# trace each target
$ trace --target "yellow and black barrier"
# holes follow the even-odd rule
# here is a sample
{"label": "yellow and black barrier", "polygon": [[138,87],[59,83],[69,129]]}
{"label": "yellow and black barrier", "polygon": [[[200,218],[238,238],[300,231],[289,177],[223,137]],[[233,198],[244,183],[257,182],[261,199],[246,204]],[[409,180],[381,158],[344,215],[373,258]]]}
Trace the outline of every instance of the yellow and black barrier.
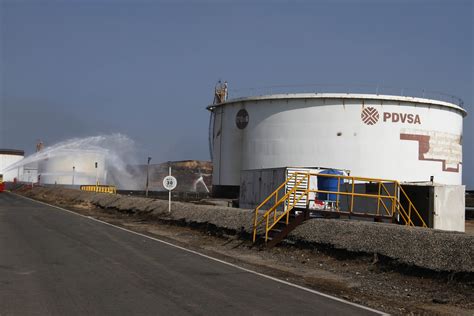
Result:
{"label": "yellow and black barrier", "polygon": [[91,192],[102,193],[116,194],[116,188],[115,186],[103,185],[81,185],[79,190]]}

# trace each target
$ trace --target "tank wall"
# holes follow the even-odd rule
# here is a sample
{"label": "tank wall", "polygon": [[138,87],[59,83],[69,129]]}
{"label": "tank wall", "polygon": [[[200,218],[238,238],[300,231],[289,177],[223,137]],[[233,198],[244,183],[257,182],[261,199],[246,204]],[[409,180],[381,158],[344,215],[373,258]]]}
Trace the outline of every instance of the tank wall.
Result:
{"label": "tank wall", "polygon": [[[224,105],[222,132],[224,136],[219,164],[220,176],[212,180],[225,185],[239,185],[240,170],[272,168],[291,166],[317,166],[351,170],[351,175],[379,178],[395,179],[402,181],[428,181],[432,175],[437,183],[461,185],[462,173],[462,115],[459,111],[436,105],[423,105],[407,102],[353,99],[283,99],[279,100],[247,101]],[[238,129],[235,123],[236,112],[244,107],[249,115],[248,125],[243,129]],[[213,158],[219,159],[219,154]]]}
{"label": "tank wall", "polygon": [[235,122],[237,113],[242,107],[241,105],[231,104],[230,105],[218,108],[216,111],[214,132],[213,173],[213,183],[219,185],[239,185],[240,183],[241,158],[242,142],[246,131],[238,129]]}
{"label": "tank wall", "polygon": [[23,166],[22,165],[20,173],[19,178],[18,178],[20,182],[35,183],[37,183],[38,179],[38,171],[39,170],[30,168]]}
{"label": "tank wall", "polygon": [[[69,152],[61,153],[54,157],[49,158],[40,162],[38,168],[38,173],[41,179],[40,182],[44,184],[59,184],[70,185],[74,182],[75,185],[88,185],[95,184],[98,176],[99,183],[106,184],[106,173],[105,158],[104,154],[97,152],[90,152],[78,151],[76,152]],[[95,162],[98,162],[98,169],[95,168]],[[75,167],[73,172],[73,166]]]}
{"label": "tank wall", "polygon": [[0,154],[0,173],[4,175],[4,181],[12,181],[15,179],[14,178],[18,177],[18,171],[14,171],[14,170],[8,172],[4,172],[3,170],[10,165],[19,161],[23,159],[24,158],[22,155],[18,155]]}

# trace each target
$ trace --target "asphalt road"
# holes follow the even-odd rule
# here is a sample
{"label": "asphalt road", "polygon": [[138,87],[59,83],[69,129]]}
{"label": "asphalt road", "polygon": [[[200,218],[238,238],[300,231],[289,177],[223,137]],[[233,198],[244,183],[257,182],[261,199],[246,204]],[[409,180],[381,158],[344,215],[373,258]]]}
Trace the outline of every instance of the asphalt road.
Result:
{"label": "asphalt road", "polygon": [[233,315],[237,314],[254,315],[302,314],[353,315],[370,315],[374,312],[278,282],[142,236],[52,207],[25,199],[6,192],[0,194],[0,315],[182,315],[186,314],[201,315]]}

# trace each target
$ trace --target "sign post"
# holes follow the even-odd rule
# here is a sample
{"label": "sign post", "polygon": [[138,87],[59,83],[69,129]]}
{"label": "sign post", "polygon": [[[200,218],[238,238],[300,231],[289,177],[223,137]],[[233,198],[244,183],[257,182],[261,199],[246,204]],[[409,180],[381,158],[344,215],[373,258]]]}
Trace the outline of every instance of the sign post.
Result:
{"label": "sign post", "polygon": [[163,187],[169,191],[169,213],[171,213],[171,191],[176,188],[177,184],[177,179],[171,175],[171,165],[169,168],[169,175],[164,178],[163,181]]}

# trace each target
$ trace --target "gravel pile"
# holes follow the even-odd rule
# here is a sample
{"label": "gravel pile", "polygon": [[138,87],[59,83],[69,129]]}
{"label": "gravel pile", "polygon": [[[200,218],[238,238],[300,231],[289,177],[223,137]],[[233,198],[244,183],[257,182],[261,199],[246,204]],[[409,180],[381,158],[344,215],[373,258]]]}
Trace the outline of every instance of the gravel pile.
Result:
{"label": "gravel pile", "polygon": [[253,211],[227,207],[203,205],[198,205],[190,203],[172,202],[172,213],[168,212],[168,201],[134,197],[119,196],[99,194],[94,194],[89,201],[95,205],[104,208],[111,208],[116,209],[122,212],[136,213],[142,215],[147,215],[169,220],[174,220],[178,221],[183,220],[190,223],[207,223],[230,230],[250,232],[252,229]]}
{"label": "gravel pile", "polygon": [[168,213],[168,201],[163,200],[119,195],[91,193],[77,190],[39,187],[37,187],[32,190],[25,191],[24,195],[44,200],[79,204],[84,202],[89,203],[101,208],[115,209],[120,212],[145,216],[150,216],[167,220],[185,221],[189,223],[207,223],[212,224],[218,227],[239,232],[251,233],[253,222],[253,210],[247,210],[235,208],[219,206],[199,205],[190,203],[172,202],[172,212]]}
{"label": "gravel pile", "polygon": [[[371,253],[377,253],[405,264],[412,265],[437,271],[468,272],[474,272],[474,235],[455,232],[450,232],[421,228],[369,222],[320,219],[312,219],[299,226],[289,235],[289,239],[300,242],[330,245],[335,248],[358,252]],[[67,189],[37,187],[22,194],[35,198],[60,203],[90,203],[98,207],[113,209],[126,213],[168,220],[184,221],[188,223],[211,224],[217,227],[237,232],[251,233],[253,222],[253,210],[248,210],[217,206],[199,205],[188,203],[173,202],[171,215],[168,211],[168,201],[118,195],[98,194]]]}
{"label": "gravel pile", "polygon": [[381,254],[405,264],[426,268],[437,271],[470,272],[474,272],[474,236],[469,234],[436,230],[417,227],[411,227],[389,224],[358,221],[354,221],[319,219],[312,219],[297,227],[288,237],[293,240],[319,244],[327,244],[339,249],[344,249],[350,251]]}

